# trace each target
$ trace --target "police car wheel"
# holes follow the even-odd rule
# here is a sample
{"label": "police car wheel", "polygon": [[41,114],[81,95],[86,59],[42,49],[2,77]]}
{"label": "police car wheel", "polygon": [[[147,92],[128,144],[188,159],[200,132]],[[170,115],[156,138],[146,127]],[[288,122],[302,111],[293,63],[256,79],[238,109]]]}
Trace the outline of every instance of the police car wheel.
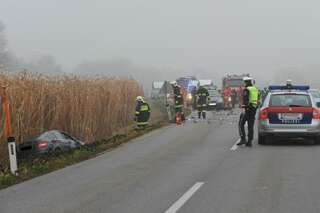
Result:
{"label": "police car wheel", "polygon": [[307,140],[308,144],[309,145],[314,145],[318,144],[319,138],[317,137],[313,138],[309,138],[308,142]]}
{"label": "police car wheel", "polygon": [[263,136],[259,134],[258,139],[258,144],[263,145],[267,144],[267,137],[265,136]]}
{"label": "police car wheel", "polygon": [[320,136],[316,136],[314,139],[314,143],[316,144],[320,144]]}

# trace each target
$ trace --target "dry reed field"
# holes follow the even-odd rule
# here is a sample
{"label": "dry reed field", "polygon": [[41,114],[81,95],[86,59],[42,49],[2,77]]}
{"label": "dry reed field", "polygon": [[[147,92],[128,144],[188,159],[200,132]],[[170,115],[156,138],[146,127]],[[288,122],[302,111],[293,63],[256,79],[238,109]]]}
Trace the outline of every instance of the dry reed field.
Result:
{"label": "dry reed field", "polygon": [[[87,143],[109,137],[115,132],[128,126],[132,123],[134,113],[135,97],[143,93],[139,84],[135,80],[101,77],[56,76],[50,77],[43,75],[24,72],[17,74],[0,73],[0,86],[8,85],[8,93],[10,101],[13,131],[18,143],[28,138],[50,129],[57,129],[65,131]],[[1,109],[0,114],[1,121],[0,124],[0,164],[5,165],[7,157],[7,147],[4,132],[4,116]]]}

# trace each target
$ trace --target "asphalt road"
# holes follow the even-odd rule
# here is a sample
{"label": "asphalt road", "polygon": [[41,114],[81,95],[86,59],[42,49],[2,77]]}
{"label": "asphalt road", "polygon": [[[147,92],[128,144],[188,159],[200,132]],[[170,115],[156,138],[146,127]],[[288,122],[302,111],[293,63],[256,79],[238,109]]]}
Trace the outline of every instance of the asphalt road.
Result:
{"label": "asphalt road", "polygon": [[93,213],[98,212],[109,213],[172,213],[176,212],[191,213],[258,213],[270,212],[283,213],[320,212],[320,171],[319,167],[320,157],[320,146],[307,145],[293,141],[282,143],[278,145],[260,146],[255,143],[253,148],[237,147],[233,145],[238,141],[237,120],[237,115],[226,115],[225,111],[210,116],[211,123],[189,121],[183,126],[171,126],[155,131],[96,158],[81,163],[34,179],[0,191],[0,213],[7,213],[63,213]]}

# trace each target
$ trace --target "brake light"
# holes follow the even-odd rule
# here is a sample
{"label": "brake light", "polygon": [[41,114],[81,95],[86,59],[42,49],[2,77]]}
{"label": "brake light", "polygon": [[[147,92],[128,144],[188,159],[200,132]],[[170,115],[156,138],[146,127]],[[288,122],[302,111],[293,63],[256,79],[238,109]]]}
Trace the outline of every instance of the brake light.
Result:
{"label": "brake light", "polygon": [[259,118],[260,120],[264,120],[268,119],[268,108],[264,108],[260,110]]}
{"label": "brake light", "polygon": [[313,110],[313,119],[317,119],[320,120],[320,110],[315,108]]}
{"label": "brake light", "polygon": [[48,147],[49,143],[48,141],[40,141],[39,143],[38,141],[37,147],[38,145],[38,149],[44,149]]}

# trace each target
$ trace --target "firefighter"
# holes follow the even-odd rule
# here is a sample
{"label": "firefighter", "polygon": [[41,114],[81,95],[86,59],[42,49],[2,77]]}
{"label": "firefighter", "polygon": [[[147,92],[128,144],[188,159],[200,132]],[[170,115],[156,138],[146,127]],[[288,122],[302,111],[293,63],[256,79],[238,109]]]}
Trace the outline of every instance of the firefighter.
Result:
{"label": "firefighter", "polygon": [[181,120],[184,121],[185,119],[183,110],[184,102],[183,96],[181,90],[181,88],[175,80],[172,84],[173,88],[174,96],[175,105],[175,109],[176,117],[179,113],[181,116]]}
{"label": "firefighter", "polygon": [[174,95],[181,95],[182,94],[181,89],[181,88],[176,81],[174,81],[170,84],[172,84],[173,90]]}
{"label": "firefighter", "polygon": [[231,93],[231,89],[230,87],[226,87],[223,92],[224,105],[226,109],[230,108],[230,102],[231,100],[230,101],[231,96],[230,98]]}
{"label": "firefighter", "polygon": [[142,96],[138,96],[136,99],[136,110],[135,114],[136,118],[135,119],[137,123],[137,128],[139,129],[143,129],[148,125],[149,117],[150,119],[150,114],[151,110],[149,105],[144,99]]}
{"label": "firefighter", "polygon": [[236,90],[234,88],[231,93],[231,97],[232,107],[234,109],[236,104],[238,95]]}
{"label": "firefighter", "polygon": [[[244,108],[244,112],[240,114],[239,127],[239,131],[241,139],[241,141],[236,145],[244,145],[244,143],[247,147],[251,147],[254,135],[254,129],[255,117],[256,113],[259,103],[259,91],[256,86],[255,86],[252,78],[246,77],[242,80],[244,80],[245,86],[242,97],[243,97],[242,104],[243,102],[242,108]],[[247,122],[248,124],[248,140],[246,140],[245,123]]]}
{"label": "firefighter", "polygon": [[207,99],[208,101],[209,94],[208,90],[202,86],[200,86],[197,92],[197,99],[198,97],[197,104],[198,114],[198,118],[201,119],[201,114],[203,119],[206,119]]}

